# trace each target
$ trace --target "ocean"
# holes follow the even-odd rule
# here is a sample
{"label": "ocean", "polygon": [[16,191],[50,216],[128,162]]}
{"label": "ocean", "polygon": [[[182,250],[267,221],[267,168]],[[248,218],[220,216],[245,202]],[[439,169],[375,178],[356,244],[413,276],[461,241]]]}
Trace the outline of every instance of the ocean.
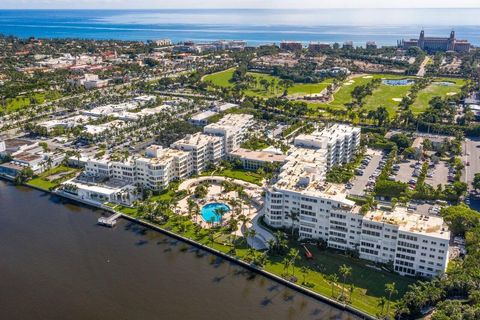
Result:
{"label": "ocean", "polygon": [[366,41],[375,41],[380,45],[395,45],[398,40],[417,37],[422,27],[428,36],[448,36],[452,29],[456,30],[457,38],[470,40],[474,45],[480,45],[480,9],[316,9],[312,10],[256,9],[170,9],[168,10],[0,10],[0,33],[25,38],[33,36],[39,38],[68,38],[138,40],[142,41],[168,38],[175,42],[188,40],[199,41],[208,41],[222,39],[247,41],[251,45],[277,43],[283,40],[293,40],[305,42],[316,41],[332,43],[336,42],[353,41],[355,45],[364,45]]}

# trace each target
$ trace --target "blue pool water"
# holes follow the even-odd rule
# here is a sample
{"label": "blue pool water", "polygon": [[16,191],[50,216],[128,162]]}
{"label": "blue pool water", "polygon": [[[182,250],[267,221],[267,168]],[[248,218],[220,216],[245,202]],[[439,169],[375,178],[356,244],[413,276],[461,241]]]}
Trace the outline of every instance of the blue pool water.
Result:
{"label": "blue pool water", "polygon": [[389,79],[385,79],[384,81],[383,79],[383,84],[393,86],[404,86],[412,84],[414,81],[410,79],[401,79],[397,80]]}
{"label": "blue pool water", "polygon": [[212,222],[216,223],[220,222],[222,217],[217,213],[217,209],[223,210],[225,213],[229,211],[230,211],[230,207],[228,205],[221,203],[210,203],[201,208],[201,213],[202,217],[205,222]]}
{"label": "blue pool water", "polygon": [[434,85],[442,86],[446,86],[451,87],[455,85],[455,83],[451,82],[447,82],[443,81],[445,82],[433,82]]}

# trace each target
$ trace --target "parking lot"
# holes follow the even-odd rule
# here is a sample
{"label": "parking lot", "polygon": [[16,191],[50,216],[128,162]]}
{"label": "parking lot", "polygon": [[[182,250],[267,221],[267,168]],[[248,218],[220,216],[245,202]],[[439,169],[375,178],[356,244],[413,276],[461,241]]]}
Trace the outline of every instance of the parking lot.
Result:
{"label": "parking lot", "polygon": [[352,185],[351,189],[347,189],[347,193],[351,195],[361,196],[365,194],[365,190],[369,181],[369,178],[377,169],[382,158],[383,154],[381,151],[368,149],[366,154],[372,157],[370,161],[363,171],[363,175],[356,175],[354,179],[351,181]]}
{"label": "parking lot", "polygon": [[402,162],[398,164],[400,167],[396,176],[396,180],[401,182],[408,183],[412,178],[413,173],[415,169],[410,166],[418,161],[414,160],[410,160],[407,162]]}
{"label": "parking lot", "polygon": [[446,163],[442,161],[435,165],[435,166],[431,172],[430,171],[425,181],[426,183],[431,185],[431,186],[435,187],[440,184],[444,185],[448,183],[449,168],[447,164],[448,163]]}

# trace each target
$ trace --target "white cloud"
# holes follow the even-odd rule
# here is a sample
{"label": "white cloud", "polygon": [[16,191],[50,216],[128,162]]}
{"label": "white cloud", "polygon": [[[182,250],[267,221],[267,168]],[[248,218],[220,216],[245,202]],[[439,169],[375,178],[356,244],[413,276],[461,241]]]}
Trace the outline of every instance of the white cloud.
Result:
{"label": "white cloud", "polygon": [[135,1],[127,0],[0,0],[0,8],[19,9],[52,8],[75,9],[85,8],[106,9],[122,9],[129,8],[136,9],[159,8],[385,8],[395,8],[399,7],[408,8],[480,8],[480,2],[477,0],[401,0],[397,1],[379,0],[268,0],[182,0],[178,1],[168,0],[139,0]]}

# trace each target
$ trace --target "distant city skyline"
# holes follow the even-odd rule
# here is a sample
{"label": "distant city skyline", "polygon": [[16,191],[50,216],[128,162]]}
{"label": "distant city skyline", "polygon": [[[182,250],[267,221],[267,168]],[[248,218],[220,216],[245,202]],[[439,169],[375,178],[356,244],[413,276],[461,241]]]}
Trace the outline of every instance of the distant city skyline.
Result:
{"label": "distant city skyline", "polygon": [[262,1],[256,0],[233,0],[227,2],[223,0],[185,0],[179,1],[137,0],[132,6],[132,1],[128,0],[21,0],[2,0],[0,4],[0,9],[143,9],[182,8],[269,8],[281,9],[304,8],[416,8],[480,8],[480,3],[476,0],[403,0],[399,2],[387,2],[383,0],[337,0],[333,2],[329,0],[266,0]]}

